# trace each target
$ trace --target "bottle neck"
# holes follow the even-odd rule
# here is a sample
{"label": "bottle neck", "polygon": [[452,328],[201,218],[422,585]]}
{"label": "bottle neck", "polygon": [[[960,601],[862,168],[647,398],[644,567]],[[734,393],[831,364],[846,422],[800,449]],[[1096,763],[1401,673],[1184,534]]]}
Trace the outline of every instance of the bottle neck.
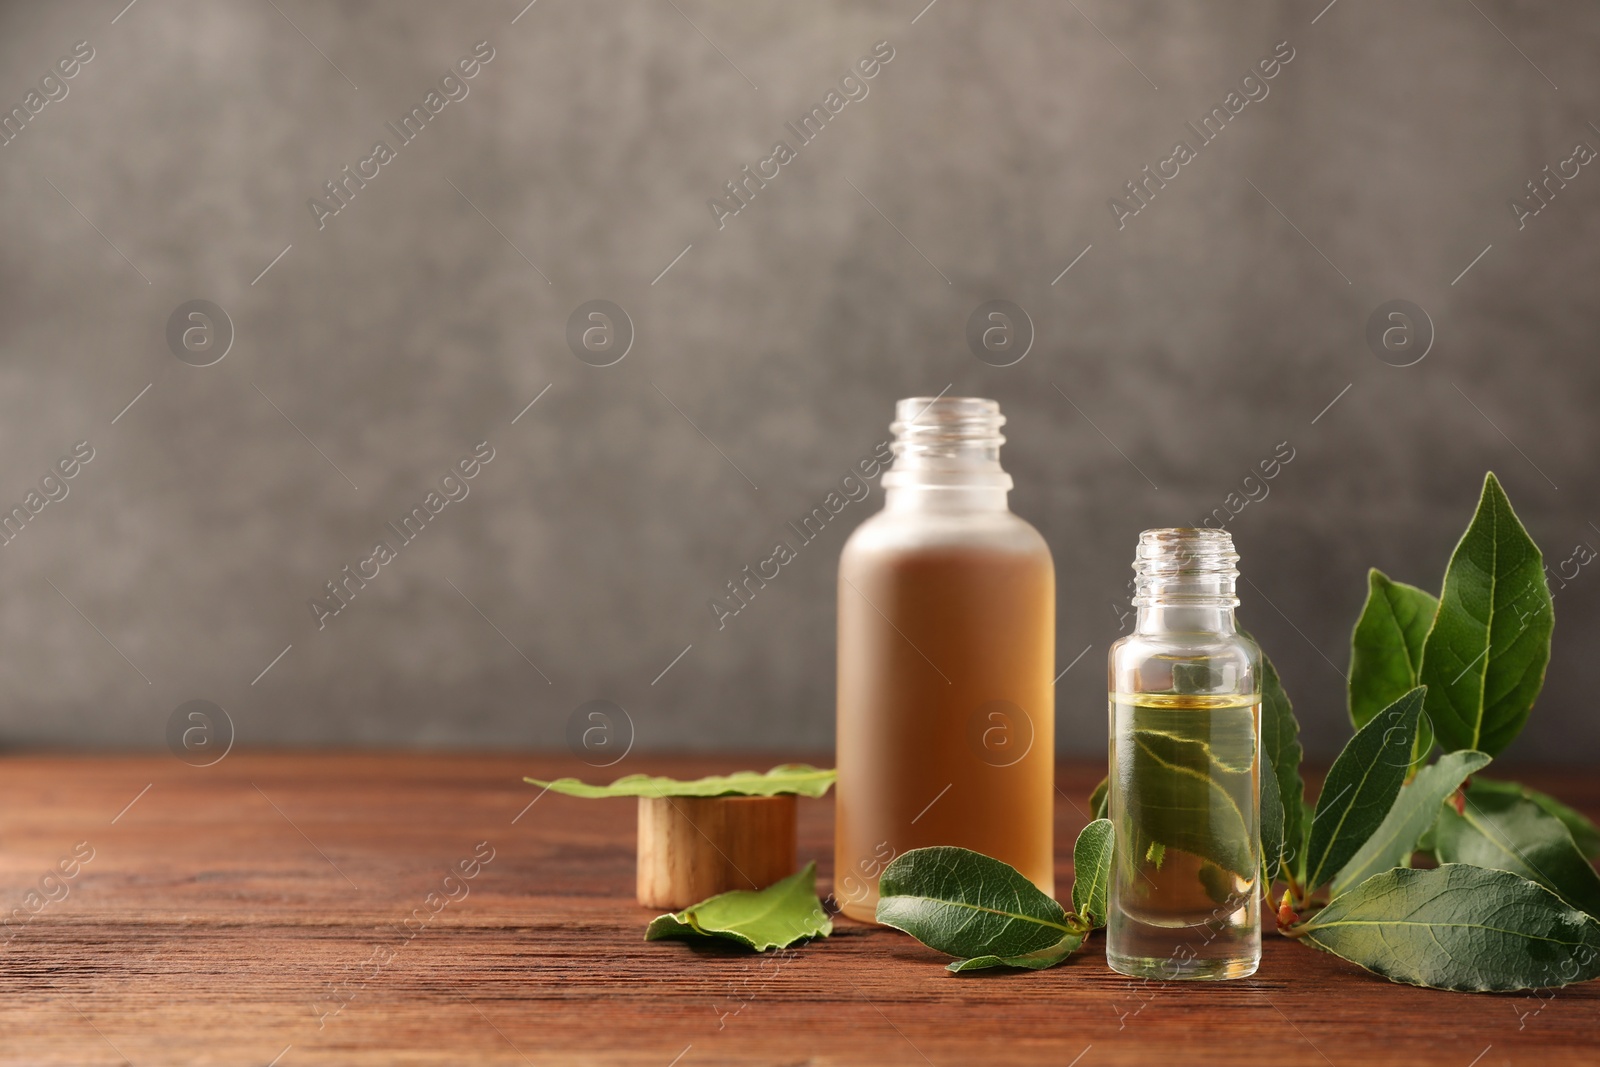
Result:
{"label": "bottle neck", "polygon": [[1133,602],[1137,610],[1136,630],[1142,635],[1169,632],[1236,633],[1234,611],[1239,602],[1235,592],[1238,556],[1227,531],[1204,529],[1162,529],[1145,531],[1140,539],[1134,566],[1136,574],[1136,592]]}
{"label": "bottle neck", "polygon": [[886,489],[884,507],[886,511],[907,512],[935,512],[1008,511],[1008,489],[911,486]]}
{"label": "bottle neck", "polygon": [[1136,632],[1145,635],[1176,632],[1228,634],[1238,632],[1233,607],[1165,606],[1140,606],[1136,614]]}
{"label": "bottle neck", "polygon": [[1013,485],[1011,477],[1001,468],[998,453],[1004,439],[999,430],[1005,421],[995,401],[968,397],[905,398],[897,403],[893,432],[894,463],[882,478],[886,510],[946,511],[1007,510],[1007,494]]}

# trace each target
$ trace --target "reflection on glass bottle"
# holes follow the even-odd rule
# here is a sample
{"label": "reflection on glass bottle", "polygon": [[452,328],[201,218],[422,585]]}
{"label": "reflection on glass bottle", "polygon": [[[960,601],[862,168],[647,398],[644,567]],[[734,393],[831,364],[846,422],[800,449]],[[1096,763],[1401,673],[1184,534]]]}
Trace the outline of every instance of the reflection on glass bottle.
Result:
{"label": "reflection on glass bottle", "polygon": [[965,846],[1010,863],[1047,893],[1053,893],[1054,573],[1049,550],[1036,530],[1006,506],[1012,480],[998,464],[1003,418],[993,400],[948,397],[902,399],[896,407],[894,465],[884,476],[885,508],[857,528],[842,552],[838,586],[838,665],[835,896],[847,916],[873,920],[878,876],[889,858],[914,848],[935,845]]}
{"label": "reflection on glass bottle", "polygon": [[1107,941],[1108,964],[1119,973],[1159,980],[1236,978],[1254,974],[1260,958],[1259,736],[1259,649],[1234,623],[1236,554],[1228,532],[1208,529],[1162,529],[1142,533],[1135,562],[1137,623],[1133,633],[1114,644],[1110,653],[1110,758],[1109,813],[1116,828]]}

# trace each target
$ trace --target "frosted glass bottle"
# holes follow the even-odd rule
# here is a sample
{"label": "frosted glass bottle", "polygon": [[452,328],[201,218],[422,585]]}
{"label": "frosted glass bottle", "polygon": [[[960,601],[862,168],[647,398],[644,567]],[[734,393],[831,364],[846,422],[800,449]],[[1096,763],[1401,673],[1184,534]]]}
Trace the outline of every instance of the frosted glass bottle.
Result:
{"label": "frosted glass bottle", "polygon": [[896,406],[894,464],[883,476],[885,507],[855,530],[842,552],[838,579],[837,753],[834,896],[847,916],[872,921],[879,875],[891,858],[917,847],[957,844],[1011,863],[1045,892],[1053,894],[1054,703],[1053,696],[1055,590],[1052,557],[1039,532],[1007,508],[1012,479],[999,467],[1002,417],[997,402],[974,397],[901,399]]}

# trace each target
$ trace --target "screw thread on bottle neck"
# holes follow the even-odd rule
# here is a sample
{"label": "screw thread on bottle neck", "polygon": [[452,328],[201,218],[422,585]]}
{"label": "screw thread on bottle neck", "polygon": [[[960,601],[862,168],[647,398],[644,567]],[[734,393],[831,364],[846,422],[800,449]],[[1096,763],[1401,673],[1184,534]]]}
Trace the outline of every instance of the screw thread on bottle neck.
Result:
{"label": "screw thread on bottle neck", "polygon": [[1232,631],[1232,610],[1240,604],[1235,592],[1238,556],[1229,532],[1205,528],[1168,528],[1143,531],[1135,558],[1136,590],[1132,602],[1139,610],[1141,630],[1174,628]]}
{"label": "screw thread on bottle neck", "polygon": [[895,436],[892,447],[896,459],[883,477],[883,487],[890,491],[913,489],[991,490],[1003,493],[1012,487],[1012,478],[1000,467],[999,450],[1005,440],[999,429],[1006,421],[996,401],[970,397],[918,397],[899,400],[891,429]]}

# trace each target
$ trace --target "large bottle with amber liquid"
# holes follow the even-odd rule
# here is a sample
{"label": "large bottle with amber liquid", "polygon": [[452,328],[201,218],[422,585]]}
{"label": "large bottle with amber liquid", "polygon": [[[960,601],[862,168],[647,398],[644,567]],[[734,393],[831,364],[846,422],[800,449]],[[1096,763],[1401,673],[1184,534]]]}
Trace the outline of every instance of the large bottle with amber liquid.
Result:
{"label": "large bottle with amber liquid", "polygon": [[1012,479],[998,463],[1003,417],[992,399],[946,397],[904,399],[897,403],[893,466],[884,474],[885,508],[854,531],[841,556],[837,596],[837,768],[834,896],[846,916],[872,922],[881,870],[894,857],[914,848],[946,844],[973,849],[1013,865],[1047,894],[1054,895],[1053,859],[1054,723],[1053,682],[1055,589],[1052,556],[1038,531],[1007,508]]}

